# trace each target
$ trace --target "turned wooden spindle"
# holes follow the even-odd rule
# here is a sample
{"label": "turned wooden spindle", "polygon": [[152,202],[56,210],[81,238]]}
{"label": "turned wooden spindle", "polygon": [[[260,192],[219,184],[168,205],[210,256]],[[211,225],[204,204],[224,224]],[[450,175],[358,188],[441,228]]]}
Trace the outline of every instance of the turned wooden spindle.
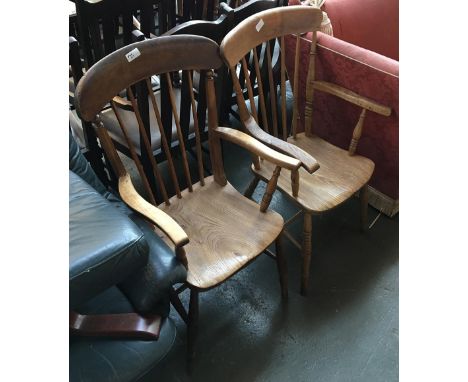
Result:
{"label": "turned wooden spindle", "polygon": [[296,170],[292,170],[291,173],[291,183],[292,193],[294,197],[296,197],[298,196],[299,188],[299,171],[298,169]]}
{"label": "turned wooden spindle", "polygon": [[216,106],[214,79],[214,74],[212,70],[208,70],[206,76],[207,101],[208,115],[208,140],[210,152],[210,156],[212,165],[212,171],[215,181],[220,185],[226,185],[227,181],[224,170],[222,153],[221,148],[221,144],[219,136],[215,134],[215,130],[218,126],[217,122],[218,118]]}
{"label": "turned wooden spindle", "polygon": [[115,150],[112,142],[109,136],[107,131],[104,126],[102,121],[99,116],[96,116],[92,123],[101,145],[109,160],[113,170],[115,174],[119,177],[126,173],[124,166],[120,158]]}
{"label": "turned wooden spindle", "polygon": [[267,185],[266,190],[264,194],[261,202],[260,209],[261,212],[265,212],[267,209],[271,201],[274,192],[276,188],[277,182],[280,174],[281,168],[280,166],[276,166],[272,176]]}
{"label": "turned wooden spindle", "polygon": [[360,138],[362,133],[362,129],[364,121],[366,114],[366,109],[363,108],[358,121],[355,127],[353,132],[353,136],[348,150],[348,154],[353,156],[355,152]]}

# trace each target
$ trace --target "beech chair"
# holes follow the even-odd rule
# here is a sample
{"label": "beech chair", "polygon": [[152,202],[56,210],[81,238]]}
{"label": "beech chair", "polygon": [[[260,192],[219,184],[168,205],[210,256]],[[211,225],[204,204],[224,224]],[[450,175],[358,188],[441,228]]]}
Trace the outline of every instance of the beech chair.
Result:
{"label": "beech chair", "polygon": [[[275,151],[243,132],[218,126],[213,75],[213,70],[222,65],[218,45],[207,37],[183,35],[155,38],[135,43],[120,49],[98,62],[83,76],[76,90],[77,109],[82,119],[93,124],[101,144],[109,159],[118,178],[118,190],[121,198],[128,206],[145,217],[155,225],[155,229],[175,251],[176,255],[187,267],[187,282],[171,294],[172,303],[188,326],[188,360],[193,360],[198,314],[198,295],[224,282],[260,255],[273,242],[276,246],[276,259],[282,294],[287,299],[287,277],[285,260],[281,252],[280,236],[283,226],[283,219],[279,214],[268,209],[274,190],[275,180],[269,183],[260,205],[242,195],[226,180],[221,153],[221,140],[226,140],[239,145],[253,153],[254,163],[258,168],[259,156],[276,165],[273,177],[277,176],[281,167],[297,172],[301,161]],[[146,172],[140,171],[138,179],[143,185],[144,198],[136,191],[129,173],[120,159],[105,126],[100,119],[102,107],[109,101],[119,121],[129,148],[135,152],[135,147],[129,137],[130,132],[119,116],[120,110],[114,106],[113,97],[124,89],[131,89],[132,84],[144,82],[150,87],[150,76],[179,71],[187,72],[189,98],[191,102],[196,136],[197,165],[190,169],[180,128],[178,111],[174,103],[174,92],[170,91],[172,110],[180,143],[180,153],[182,160],[182,173],[187,185],[185,189],[179,186],[181,176],[175,171],[173,155],[169,149],[171,142],[165,134],[157,104],[152,96],[152,110],[157,120],[161,135],[162,147],[166,150],[169,179],[164,180],[161,168],[153,156],[151,161],[155,184],[151,184]],[[206,79],[210,157],[213,175],[205,178],[201,151],[200,134],[196,117],[195,100],[190,81],[195,70],[206,71]],[[178,293],[190,288],[190,302],[187,313],[178,297]],[[170,182],[175,189],[177,194],[169,198],[166,191]],[[142,125],[138,109],[134,108],[140,130]],[[156,189],[160,194],[162,204],[156,203]],[[151,150],[148,140],[144,140],[146,150]],[[137,167],[141,170],[141,164],[135,156]]]}
{"label": "beech chair", "polygon": [[[385,116],[390,116],[391,109],[332,83],[321,81],[315,81],[315,53],[317,32],[322,20],[322,12],[317,8],[297,6],[287,6],[261,12],[244,20],[227,35],[221,45],[221,55],[229,68],[236,92],[240,115],[243,126],[251,135],[274,149],[299,160],[302,166],[298,169],[282,171],[277,178],[277,187],[302,209],[297,214],[287,221],[286,225],[304,213],[302,246],[284,229],[284,234],[302,251],[303,261],[301,283],[301,294],[307,294],[312,248],[311,244],[312,215],[322,213],[338,206],[359,192],[361,201],[361,229],[365,230],[367,223],[367,213],[368,199],[367,184],[373,173],[374,163],[370,160],[355,153],[363,127],[366,112],[370,111]],[[312,103],[315,91],[326,92],[353,104],[362,109],[347,151],[337,147],[313,134]],[[262,83],[262,77],[257,74],[255,84],[259,90],[258,103],[259,113],[253,95],[249,72],[245,56],[252,51],[255,71],[260,72],[260,65],[257,55],[258,47],[267,51],[267,60],[262,63],[268,67],[269,79],[266,83]],[[300,115],[297,97],[298,91],[298,69],[300,65],[308,67],[305,109],[305,132],[298,132],[297,128]],[[258,167],[252,167],[254,178],[245,192],[244,196],[251,197],[260,180],[267,181],[275,165],[266,160]],[[288,75],[285,63],[285,38],[295,39],[294,74]],[[313,32],[313,38],[309,53],[309,62],[300,62],[301,39],[300,35],[307,32]],[[275,43],[279,49],[280,72],[279,91],[273,79],[273,70],[269,52],[273,51]],[[293,105],[292,116],[288,119],[286,100],[288,82],[292,84]],[[250,108],[250,113],[239,80],[238,72],[244,73],[247,89]],[[269,100],[264,97],[263,89],[272,87]]]}

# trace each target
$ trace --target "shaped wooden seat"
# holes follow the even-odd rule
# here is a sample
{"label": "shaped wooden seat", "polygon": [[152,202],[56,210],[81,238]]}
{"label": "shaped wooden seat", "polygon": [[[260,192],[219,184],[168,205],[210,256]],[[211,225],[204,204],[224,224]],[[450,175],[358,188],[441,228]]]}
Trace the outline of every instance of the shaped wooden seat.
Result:
{"label": "shaped wooden seat", "polygon": [[[371,160],[354,154],[362,133],[366,112],[370,111],[385,116],[390,115],[391,109],[374,101],[361,96],[333,83],[315,80],[315,63],[317,32],[322,22],[322,11],[316,7],[289,6],[260,12],[245,19],[226,36],[221,45],[221,55],[229,67],[236,95],[240,118],[246,131],[258,139],[281,152],[301,161],[301,170],[283,171],[278,178],[278,187],[299,205],[304,213],[302,247],[285,229],[284,234],[302,251],[303,261],[301,283],[301,294],[307,294],[311,253],[312,214],[324,212],[343,203],[359,191],[361,199],[361,226],[364,231],[367,224],[367,185],[375,167]],[[329,143],[313,134],[313,100],[315,91],[327,93],[351,103],[362,109],[347,151]],[[305,86],[306,98],[304,113],[305,121],[300,121],[298,98],[299,84],[299,66],[308,66],[308,74]],[[266,180],[274,166],[265,161],[253,169],[255,177],[245,192],[245,196],[251,196],[260,179]],[[313,38],[309,51],[309,62],[301,62],[301,33],[312,32]],[[293,95],[292,115],[288,116],[286,101],[289,82]],[[294,58],[285,58],[285,41],[296,46]],[[297,130],[301,123],[306,128],[303,134]],[[258,88],[258,98],[254,98],[254,88]],[[286,61],[291,64],[286,68]]]}
{"label": "shaped wooden seat", "polygon": [[280,233],[283,227],[283,220],[281,216],[273,211],[260,212],[258,204],[246,198],[228,183],[224,186],[219,185],[212,176],[206,178],[204,187],[198,183],[193,186],[193,193],[185,189],[182,193],[182,198],[172,197],[169,206],[163,205],[159,207],[173,218],[185,231],[192,240],[184,247],[187,254],[188,272],[187,283],[198,289],[209,289],[221,283],[241,269],[252,260],[263,252],[275,239]]}
{"label": "shaped wooden seat", "polygon": [[[278,187],[296,201],[304,208],[313,213],[318,213],[326,211],[335,207],[347,200],[362,188],[362,185],[368,182],[374,170],[374,163],[367,158],[358,155],[350,156],[347,151],[333,145],[316,136],[305,137],[305,133],[298,133],[296,139],[289,137],[288,142],[292,143],[314,156],[321,167],[311,174],[303,168],[299,169],[300,184],[297,197],[293,195],[290,171],[283,171],[278,180]],[[275,167],[266,160],[258,171],[252,166],[252,171],[266,181]]]}
{"label": "shaped wooden seat", "polygon": [[[287,298],[287,277],[284,259],[278,239],[283,227],[283,218],[275,211],[267,211],[282,168],[297,171],[300,161],[275,151],[246,134],[232,129],[218,126],[213,70],[222,65],[218,45],[206,37],[184,35],[161,37],[132,44],[114,52],[97,63],[84,75],[76,89],[77,109],[84,121],[92,122],[100,142],[118,178],[118,189],[121,199],[131,208],[145,217],[174,249],[175,255],[188,269],[187,282],[177,290],[172,291],[171,301],[188,326],[188,348],[189,360],[193,359],[198,315],[198,293],[216,286],[233,275],[262,253],[273,242],[276,246],[276,261],[279,274],[282,296]],[[182,81],[187,80],[187,99],[193,119],[196,145],[195,152],[197,166],[189,166],[173,89],[169,87],[171,111],[176,128],[176,137],[166,134],[157,103],[153,98],[151,103],[161,138],[161,146],[168,161],[161,166],[167,168],[169,175],[165,181],[161,169],[152,153],[152,147],[145,134],[139,134],[144,138],[142,148],[150,159],[151,167],[149,173],[143,168],[131,137],[131,129],[143,130],[144,126],[138,107],[138,100],[131,89],[134,84],[145,85],[151,97],[151,86],[149,78],[153,75],[168,75],[175,71],[182,71]],[[243,196],[228,183],[225,176],[221,152],[221,139],[240,145],[252,153],[254,166],[259,167],[259,157],[274,163],[275,167],[260,205]],[[193,73],[196,69],[201,72],[200,78],[206,78],[206,102],[208,113],[208,138],[212,176],[206,177],[201,148],[201,136],[193,87]],[[138,173],[130,175],[119,157],[106,125],[101,121],[102,107],[109,101],[118,121],[126,144],[130,149]],[[113,97],[125,88],[131,97],[137,125],[127,126],[120,116],[122,110],[116,106]],[[176,173],[173,157],[175,153],[173,142],[176,138],[178,143],[178,158],[182,163],[182,174]],[[190,288],[190,301],[187,313],[178,296],[185,288]],[[132,182],[131,176],[139,177],[146,199],[136,192]],[[138,52],[138,57],[128,61],[128,52]],[[170,197],[167,190],[170,185],[175,191],[175,195]],[[148,93],[140,93],[147,102]],[[183,190],[181,178],[187,186]]]}

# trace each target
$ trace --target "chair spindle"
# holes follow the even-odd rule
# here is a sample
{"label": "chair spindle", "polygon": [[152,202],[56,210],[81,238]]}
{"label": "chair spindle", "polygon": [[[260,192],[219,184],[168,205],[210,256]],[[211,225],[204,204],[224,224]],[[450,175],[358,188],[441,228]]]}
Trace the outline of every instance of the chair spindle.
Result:
{"label": "chair spindle", "polygon": [[168,162],[169,170],[177,196],[180,200],[181,196],[180,188],[172,157],[170,147],[167,140],[162,121],[161,117],[154,93],[153,92],[151,84],[150,79],[146,79],[146,82],[148,91],[158,125],[161,138],[161,143],[166,157]]}
{"label": "chair spindle", "polygon": [[[155,205],[157,205],[154,194],[144,170],[135,148],[132,142],[129,137],[127,128],[123,122],[114,101],[111,101],[111,105],[125,139],[130,152],[132,158],[137,168],[137,170],[141,178],[146,192],[150,202]],[[141,135],[141,129],[140,132]]]}
{"label": "chair spindle", "polygon": [[196,143],[196,148],[197,162],[200,182],[201,186],[205,186],[204,177],[204,173],[202,152],[201,145],[201,138],[199,128],[197,111],[193,89],[193,79],[192,81],[193,72],[190,70],[187,76],[189,92],[191,101],[191,106],[194,124],[195,135]]}
{"label": "chair spindle", "polygon": [[173,117],[176,125],[177,134],[183,163],[183,166],[189,192],[192,192],[193,190],[192,182],[189,168],[187,155],[183,136],[181,128],[177,109],[176,105],[175,96],[173,92],[172,81],[170,75],[170,73],[166,73],[166,79],[168,84],[168,88]]}
{"label": "chair spindle", "polygon": [[272,198],[274,192],[276,188],[281,169],[281,167],[280,166],[276,166],[272,176],[268,183],[260,205],[260,210],[261,212],[265,212],[267,210]]}
{"label": "chair spindle", "polygon": [[348,151],[349,155],[354,155],[355,152],[360,138],[362,133],[363,124],[365,119],[366,114],[366,110],[367,109],[363,108],[360,114],[359,120],[358,121],[353,131],[353,134],[351,142]]}
{"label": "chair spindle", "polygon": [[257,51],[254,47],[253,52],[254,62],[255,68],[255,72],[257,80],[259,99],[259,105],[261,110],[262,120],[262,124],[265,131],[269,133],[269,130],[267,114],[265,102],[265,98],[263,89],[263,85],[261,75],[258,57]]}
{"label": "chair spindle", "polygon": [[254,118],[258,125],[258,117],[256,108],[253,95],[253,91],[247,64],[245,57],[243,57],[241,62],[242,68],[244,75],[247,88],[248,95],[251,108],[252,114]]}
{"label": "chair spindle", "polygon": [[271,52],[271,48],[270,41],[267,41],[266,46],[267,68],[268,66],[269,84],[270,100],[272,119],[272,123],[273,135],[278,138],[278,129],[277,112],[276,91],[276,87],[274,83],[272,64]]}

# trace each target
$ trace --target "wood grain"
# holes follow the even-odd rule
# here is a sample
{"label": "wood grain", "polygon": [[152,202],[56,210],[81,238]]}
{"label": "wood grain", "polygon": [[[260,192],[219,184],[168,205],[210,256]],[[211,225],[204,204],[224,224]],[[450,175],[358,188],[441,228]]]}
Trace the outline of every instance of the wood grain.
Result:
{"label": "wood grain", "polygon": [[272,136],[261,129],[251,116],[247,121],[243,121],[246,128],[256,139],[278,151],[297,159],[301,162],[301,166],[307,171],[311,173],[315,172],[320,166],[316,159],[310,154],[295,145]]}
{"label": "wood grain", "polygon": [[[294,198],[291,186],[290,174],[288,170],[282,171],[278,181],[278,187],[307,210],[315,213],[319,213],[335,207],[344,202],[369,181],[374,169],[374,163],[370,160],[361,156],[349,156],[347,151],[339,148],[315,136],[306,137],[304,133],[299,133],[296,140],[291,137],[287,140],[305,151],[313,152],[321,167],[311,175],[300,167],[299,171],[300,175],[298,196]],[[260,170],[251,169],[264,180],[268,180],[275,166],[267,161],[263,161]]]}
{"label": "wood grain", "polygon": [[223,139],[234,143],[246,149],[252,153],[281,167],[292,170],[298,169],[302,163],[299,160],[280,153],[274,150],[252,137],[238,130],[224,127],[216,127],[215,133]]}
{"label": "wood grain", "polygon": [[122,199],[127,205],[147,218],[163,231],[175,246],[176,248],[185,245],[189,242],[189,237],[173,218],[167,214],[161,209],[149,203],[138,194],[134,187],[129,174],[125,174],[119,178],[119,193]]}
{"label": "wood grain", "polygon": [[273,242],[280,233],[283,226],[283,218],[277,213],[270,210],[264,213],[260,212],[258,204],[244,197],[228,182],[225,187],[217,184],[212,176],[205,178],[204,188],[198,183],[193,185],[194,191],[190,194],[186,189],[182,193],[182,199],[172,198],[170,206],[160,205],[161,209],[176,220],[192,240],[184,247],[187,253],[188,269],[187,282],[192,286],[199,289],[209,289],[219,284],[241,269],[258,255]]}
{"label": "wood grain", "polygon": [[[260,12],[249,17],[239,24],[225,36],[221,44],[220,50],[223,58],[229,66],[233,66],[237,64],[246,53],[263,42],[274,39],[278,37],[290,34],[299,34],[319,29],[322,19],[322,13],[319,9],[311,7],[295,6],[289,6],[287,7],[278,7],[273,9]],[[258,31],[257,28],[261,20],[263,25]]]}
{"label": "wood grain", "polygon": [[343,99],[349,102],[368,110],[384,116],[390,116],[391,112],[391,108],[384,105],[378,103],[368,98],[362,96],[345,88],[335,84],[329,82],[321,81],[313,81],[312,85],[314,89],[328,93]]}
{"label": "wood grain", "polygon": [[[222,65],[222,61],[218,54],[218,45],[213,41],[207,38],[199,36],[183,36],[174,36],[160,37],[128,45],[110,54],[101,60],[99,65],[94,65],[86,73],[80,81],[75,92],[77,112],[86,121],[92,121],[94,117],[104,106],[111,99],[123,89],[153,75],[181,70],[199,70],[209,68],[217,69]],[[141,52],[139,57],[130,62],[124,56],[136,48]],[[154,59],[155,55],[159,59]]]}

